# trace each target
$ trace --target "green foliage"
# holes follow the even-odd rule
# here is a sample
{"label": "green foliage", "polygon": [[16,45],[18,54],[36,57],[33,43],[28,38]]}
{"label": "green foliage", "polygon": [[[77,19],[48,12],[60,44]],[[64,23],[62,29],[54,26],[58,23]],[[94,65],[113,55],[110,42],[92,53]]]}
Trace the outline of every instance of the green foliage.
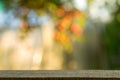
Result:
{"label": "green foliage", "polygon": [[37,9],[47,7],[49,7],[48,3],[49,4],[53,4],[59,6],[62,4],[61,0],[3,0],[3,2],[7,5],[5,6],[10,7],[12,3],[17,3],[21,5],[21,6],[25,6],[29,8],[33,8]]}
{"label": "green foliage", "polygon": [[104,37],[104,42],[105,46],[109,61],[109,63],[111,67],[111,69],[120,69],[120,64],[119,66],[120,62],[117,61],[120,61],[116,59],[119,57],[120,57],[119,54],[120,56],[120,43],[119,45],[120,41],[120,20],[119,22],[120,17],[117,15],[120,15],[120,9],[118,9],[114,14],[113,12],[113,17],[114,17],[113,21],[106,25]]}

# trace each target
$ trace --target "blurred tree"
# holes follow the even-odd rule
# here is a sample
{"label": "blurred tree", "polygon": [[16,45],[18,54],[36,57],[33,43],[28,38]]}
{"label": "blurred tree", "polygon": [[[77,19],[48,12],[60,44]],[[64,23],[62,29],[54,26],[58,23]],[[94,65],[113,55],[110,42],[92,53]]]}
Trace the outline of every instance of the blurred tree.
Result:
{"label": "blurred tree", "polygon": [[51,4],[54,4],[58,6],[62,4],[61,1],[62,0],[57,1],[59,0],[46,0],[48,1],[44,0],[35,0],[37,1],[31,0],[20,0],[20,2],[21,4],[30,8],[36,8],[40,9],[41,8],[48,7],[50,3]]}
{"label": "blurred tree", "polygon": [[[120,69],[120,44],[119,46],[120,38],[120,4],[119,6],[118,2],[116,2],[117,10],[113,13],[112,14],[113,19],[110,23],[106,24],[104,38],[104,43],[107,55],[108,55],[108,60],[110,68],[111,69]],[[118,1],[120,0],[116,0]]]}
{"label": "blurred tree", "polygon": [[[5,4],[7,9],[16,8],[15,12],[16,11],[20,9],[17,9],[23,7],[21,8],[27,9],[25,8],[29,9],[28,11],[28,13],[30,9],[34,9],[38,14],[40,17],[41,15],[41,13],[46,13],[47,11],[47,15],[50,14],[51,20],[53,20],[55,24],[55,35],[56,41],[62,45],[63,49],[62,48],[64,54],[65,56],[65,54],[70,57],[69,60],[66,60],[66,63],[69,63],[71,60],[70,61],[72,54],[70,54],[74,52],[72,50],[73,46],[72,46],[77,40],[77,43],[83,39],[82,32],[83,34],[83,29],[85,25],[86,19],[85,21],[85,17],[82,12],[79,11],[74,8],[72,4],[68,4],[68,3],[72,3],[72,0],[3,0],[3,1]],[[49,26],[47,25],[45,29],[45,26],[41,29],[43,33],[43,35],[44,37],[46,33],[49,36],[51,36],[47,30],[53,31],[54,29],[50,27],[53,27],[49,25]],[[23,27],[26,28],[27,24],[27,16],[26,18],[27,14],[26,11],[21,12],[24,14],[21,18],[23,18]],[[53,55],[55,54],[50,51],[53,48],[51,47],[46,47],[47,53],[49,53],[49,55]],[[47,39],[49,38],[44,38],[44,39],[43,41],[49,40]],[[49,64],[49,59],[47,63],[47,61],[44,63]],[[45,50],[44,48],[44,53],[46,53]],[[46,54],[44,54],[45,56],[46,59]],[[67,65],[71,66],[70,65],[71,63]],[[79,53],[78,51],[77,49],[77,53]],[[47,43],[46,41],[45,43]],[[65,59],[67,59],[66,57]],[[67,67],[66,69],[68,69]],[[26,33],[26,30],[25,31]],[[76,49],[75,50],[76,52]]]}
{"label": "blurred tree", "polygon": [[[52,12],[53,9],[54,11],[56,7],[58,7],[63,4],[61,0],[57,1],[59,0],[35,0],[37,1],[32,0],[0,0],[0,1],[4,1],[3,2],[5,5],[6,9],[8,9],[20,7],[26,7],[26,8],[38,10],[38,12],[43,12],[47,10]],[[17,10],[17,9],[16,8],[16,10]]]}
{"label": "blurred tree", "polygon": [[4,10],[5,6],[3,3],[3,1],[0,1],[0,11],[3,10]]}

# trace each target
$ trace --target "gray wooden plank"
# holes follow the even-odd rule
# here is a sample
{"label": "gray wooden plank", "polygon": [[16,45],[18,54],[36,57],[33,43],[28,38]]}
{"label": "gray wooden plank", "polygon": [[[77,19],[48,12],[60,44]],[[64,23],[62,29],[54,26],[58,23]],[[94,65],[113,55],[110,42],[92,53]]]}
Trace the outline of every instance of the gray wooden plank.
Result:
{"label": "gray wooden plank", "polygon": [[113,70],[86,70],[72,71],[65,71],[59,70],[61,71],[53,70],[40,70],[42,71],[38,70],[31,70],[25,71],[21,70],[17,71],[13,70],[9,71],[10,70],[1,70],[0,73],[0,78],[5,78],[3,77],[7,78],[11,78],[10,77],[14,78],[18,78],[22,77],[23,78],[27,77],[28,79],[28,77],[31,78],[44,78],[48,77],[46,78],[50,77],[48,78],[53,77],[80,77],[85,78],[83,77],[87,78],[85,77],[92,78],[120,78],[120,71],[116,70],[111,71]]}

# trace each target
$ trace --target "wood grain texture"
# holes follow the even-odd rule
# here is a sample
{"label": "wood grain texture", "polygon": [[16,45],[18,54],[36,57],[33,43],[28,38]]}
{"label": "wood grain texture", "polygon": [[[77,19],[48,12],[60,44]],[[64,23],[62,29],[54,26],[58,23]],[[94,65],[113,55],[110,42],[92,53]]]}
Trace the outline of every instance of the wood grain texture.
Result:
{"label": "wood grain texture", "polygon": [[0,78],[0,80],[119,80],[119,78]]}
{"label": "wood grain texture", "polygon": [[107,70],[109,71],[105,70],[88,70],[74,71],[57,71],[53,70],[55,71],[49,70],[44,71],[46,70],[37,71],[39,70],[34,71],[32,70],[28,71],[30,70],[26,71],[21,71],[23,70],[16,71],[2,70],[4,71],[0,71],[0,78],[51,78],[55,77],[59,78],[61,77],[72,78],[72,77],[76,78],[74,77],[79,78],[77,77],[82,78],[87,78],[85,77],[91,78],[120,78],[120,71],[114,70],[115,71],[111,71]]}

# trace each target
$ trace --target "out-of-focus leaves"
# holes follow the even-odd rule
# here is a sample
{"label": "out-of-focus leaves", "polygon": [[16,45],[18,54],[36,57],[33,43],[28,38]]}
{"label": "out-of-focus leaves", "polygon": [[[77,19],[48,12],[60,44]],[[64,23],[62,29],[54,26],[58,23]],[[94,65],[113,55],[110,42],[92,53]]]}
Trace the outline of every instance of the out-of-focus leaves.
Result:
{"label": "out-of-focus leaves", "polygon": [[29,8],[33,8],[38,9],[47,7],[50,8],[48,7],[54,5],[52,4],[59,6],[62,4],[61,1],[62,0],[57,1],[59,0],[20,0],[20,4],[24,6],[27,6]]}
{"label": "out-of-focus leaves", "polygon": [[9,8],[13,6],[14,3],[14,5],[17,4],[20,6],[24,6],[27,7],[31,9],[31,8],[34,9],[32,8],[37,9],[42,9],[46,8],[53,9],[54,11],[55,6],[59,7],[60,6],[64,3],[61,2],[61,0],[0,0],[3,1],[6,6],[6,8]]}
{"label": "out-of-focus leaves", "polygon": [[70,51],[72,51],[73,47],[72,48],[72,43],[75,41],[83,41],[83,36],[82,38],[83,34],[82,35],[83,31],[83,30],[85,26],[85,23],[86,19],[82,12],[79,11],[75,9],[69,10],[71,11],[67,11],[63,8],[61,8],[57,10],[56,13],[56,17],[57,17],[56,21],[58,22],[56,22],[57,26],[56,24],[55,36],[55,40],[63,46],[65,50]]}
{"label": "out-of-focus leaves", "polygon": [[109,63],[111,67],[111,69],[120,69],[120,64],[119,66],[120,62],[119,61],[119,64],[116,58],[117,58],[117,57],[120,53],[120,44],[119,46],[120,40],[120,25],[119,16],[118,15],[120,14],[119,10],[120,12],[120,9],[119,9],[114,13],[113,14],[113,21],[107,24],[106,25],[104,37],[105,43],[104,41],[105,46],[109,61]]}
{"label": "out-of-focus leaves", "polygon": [[94,1],[96,0],[87,0],[87,1],[89,5]]}

